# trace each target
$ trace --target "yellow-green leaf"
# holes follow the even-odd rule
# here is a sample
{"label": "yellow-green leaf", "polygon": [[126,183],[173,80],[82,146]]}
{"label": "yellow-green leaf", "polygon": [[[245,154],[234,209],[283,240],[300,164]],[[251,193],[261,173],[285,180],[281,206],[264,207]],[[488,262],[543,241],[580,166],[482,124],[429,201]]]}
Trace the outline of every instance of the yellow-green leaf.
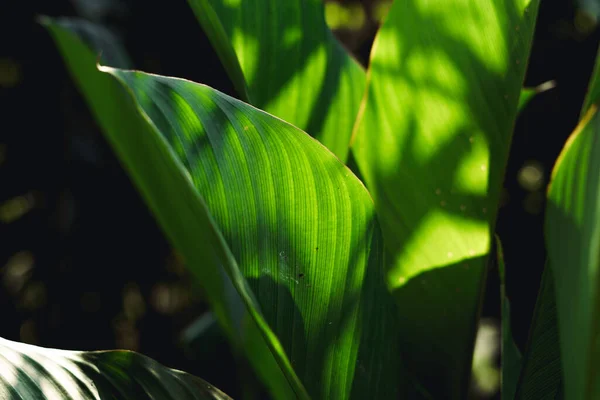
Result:
{"label": "yellow-green leaf", "polygon": [[353,150],[359,169],[374,199],[384,235],[389,263],[388,285],[395,293],[401,314],[403,351],[409,367],[435,397],[464,399],[470,370],[472,349],[481,294],[485,280],[486,266],[508,150],[537,14],[538,0],[439,0],[395,1],[374,42],[368,74],[368,88],[355,130]]}
{"label": "yellow-green leaf", "polygon": [[322,0],[187,0],[214,47],[230,77],[242,96],[245,89],[252,104],[302,129],[320,141],[342,160],[346,160],[351,132],[365,86],[365,71],[346,51],[335,38],[326,25]]}
{"label": "yellow-green leaf", "polygon": [[[396,398],[405,388],[396,341],[398,326],[393,300],[386,287],[381,234],[371,198],[361,182],[324,146],[292,125],[208,87],[185,80],[101,67],[108,75],[95,70],[90,52],[68,33],[51,24],[51,29],[74,75],[103,129],[155,215],[207,291],[216,315],[230,337],[243,350],[275,398],[306,398],[307,392],[314,398],[333,399]],[[129,93],[114,88],[118,80]],[[235,291],[224,291],[230,279]],[[132,112],[131,95],[138,109]]]}

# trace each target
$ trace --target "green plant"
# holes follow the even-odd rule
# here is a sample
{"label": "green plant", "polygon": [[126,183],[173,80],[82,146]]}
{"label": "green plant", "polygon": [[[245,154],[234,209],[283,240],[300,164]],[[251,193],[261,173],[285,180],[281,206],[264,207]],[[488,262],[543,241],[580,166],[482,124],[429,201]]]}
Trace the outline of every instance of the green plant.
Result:
{"label": "green plant", "polygon": [[[395,1],[375,40],[367,72],[340,46],[326,26],[321,0],[249,1],[188,0],[191,7],[211,41],[243,102],[189,81],[128,70],[126,53],[92,24],[70,20],[44,20],[92,112],[156,218],[205,291],[216,317],[237,352],[243,353],[273,398],[466,398],[475,334],[489,264],[494,262],[493,231],[512,129],[519,107],[524,106],[533,91],[521,90],[538,9],[538,0]],[[508,303],[503,299],[504,326],[503,396],[520,398],[562,395],[569,399],[596,398],[596,297],[598,257],[598,180],[596,107],[592,105],[558,163],[550,191],[547,234],[550,269],[545,275],[527,351],[522,359],[510,338]],[[14,376],[30,368],[52,370],[30,357],[5,358]],[[12,394],[25,393],[19,379],[3,380],[0,389]],[[53,369],[52,383],[66,379],[63,369]],[[133,376],[140,373],[134,362],[121,367]],[[139,392],[118,381],[122,396]],[[597,102],[595,80],[586,106]],[[150,395],[174,394],[148,385]],[[570,299],[577,299],[579,312],[570,313]],[[24,346],[22,354],[47,351]],[[92,379],[106,379],[100,367]],[[564,373],[560,368],[557,324]],[[223,396],[220,392],[205,390],[206,396]],[[102,65],[96,65],[97,52],[102,50]],[[574,264],[578,274],[563,272]],[[19,344],[7,343],[6,348],[20,349]],[[553,306],[555,289],[558,321]],[[535,367],[544,359],[547,369]],[[556,382],[561,376],[564,392]]]}

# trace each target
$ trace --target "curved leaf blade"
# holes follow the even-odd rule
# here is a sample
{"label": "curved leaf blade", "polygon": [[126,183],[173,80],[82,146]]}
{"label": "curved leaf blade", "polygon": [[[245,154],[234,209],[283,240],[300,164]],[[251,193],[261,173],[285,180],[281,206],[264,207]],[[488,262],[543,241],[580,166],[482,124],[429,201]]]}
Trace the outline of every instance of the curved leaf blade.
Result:
{"label": "curved leaf blade", "polygon": [[[441,2],[417,1],[395,1],[373,45],[365,100],[355,128],[353,152],[360,170],[374,199],[381,223],[390,262],[388,284],[395,292],[403,326],[402,341],[408,365],[435,396],[447,398],[464,398],[470,371],[473,342],[486,270],[486,263],[509,145],[537,13],[538,1],[518,0],[501,1],[455,0]],[[419,298],[419,310],[411,304]]]}
{"label": "curved leaf blade", "polygon": [[69,351],[44,348],[11,341],[0,338],[0,398],[8,400],[13,399],[106,399],[110,398],[127,399],[228,400],[228,396],[201,379],[187,373],[167,368],[147,357],[131,351],[107,351],[87,352]]}
{"label": "curved leaf blade", "polygon": [[[255,108],[224,95],[208,87],[183,80],[102,67],[103,71],[112,74],[130,90],[147,125],[140,133],[118,127],[118,117],[129,117],[129,110],[103,110],[97,103],[99,94],[108,101],[116,101],[117,92],[103,93],[80,76],[80,83],[88,95],[99,120],[115,118],[116,131],[107,133],[154,212],[193,270],[206,282],[219,276],[212,263],[221,261],[261,331],[252,334],[236,326],[236,317],[223,318],[240,338],[243,349],[256,347],[247,342],[261,339],[260,332],[267,335],[273,353],[296,394],[271,389],[276,398],[303,397],[302,384],[295,384],[296,372],[311,395],[317,398],[345,399],[369,396],[396,397],[405,387],[395,346],[396,319],[393,301],[384,283],[381,235],[370,197],[362,184],[331,152],[300,130]],[[260,352],[255,351],[248,356],[266,381],[270,375],[261,369]],[[201,205],[205,201],[210,213],[202,221],[194,214],[205,209],[195,204],[190,188]],[[69,62],[74,63],[82,58],[69,59],[69,49],[63,49]],[[212,260],[199,252],[216,253]],[[205,233],[205,229],[214,230],[215,239]],[[120,96],[117,109],[126,107]],[[269,336],[273,331],[282,343]],[[101,79],[103,87],[112,85]],[[166,152],[159,155],[154,147]]]}
{"label": "curved leaf blade", "polygon": [[259,302],[263,314],[282,344],[296,372],[312,396],[319,398],[363,398],[367,395],[389,397],[398,394],[398,355],[393,353],[394,305],[385,285],[382,255],[382,242],[371,199],[361,182],[323,146],[298,129],[253,107],[222,94],[208,87],[183,80],[121,70],[107,69],[130,89],[143,112],[177,153],[180,162],[190,172],[192,180],[205,200]]}
{"label": "curved leaf blade", "polygon": [[594,399],[600,397],[600,349],[597,344],[600,337],[600,326],[598,318],[600,311],[599,291],[600,285],[600,119],[596,105],[592,104],[576,129],[567,142],[554,168],[548,192],[546,231],[548,262],[554,277],[562,365],[563,369],[565,398]]}
{"label": "curved leaf blade", "polygon": [[[247,283],[239,271],[236,262],[205,204],[191,182],[188,175],[176,161],[176,155],[141,115],[130,97],[114,78],[96,69],[95,54],[62,25],[62,20],[55,22],[49,19],[43,19],[63,56],[65,61],[97,121],[172,243],[183,254],[187,264],[203,286],[207,298],[219,322],[237,350],[244,353],[275,398],[309,398],[299,381],[277,339],[262,318]],[[172,193],[178,194],[175,201]]]}
{"label": "curved leaf blade", "polygon": [[[231,78],[237,86],[247,85],[252,104],[296,126],[312,135],[327,147],[344,162],[347,157],[351,132],[365,86],[365,74],[358,62],[351,57],[339,43],[326,25],[323,2],[319,0],[297,0],[275,1],[254,0],[234,1],[212,0],[187,0],[212,43]],[[238,72],[240,68],[243,73],[243,82]]]}

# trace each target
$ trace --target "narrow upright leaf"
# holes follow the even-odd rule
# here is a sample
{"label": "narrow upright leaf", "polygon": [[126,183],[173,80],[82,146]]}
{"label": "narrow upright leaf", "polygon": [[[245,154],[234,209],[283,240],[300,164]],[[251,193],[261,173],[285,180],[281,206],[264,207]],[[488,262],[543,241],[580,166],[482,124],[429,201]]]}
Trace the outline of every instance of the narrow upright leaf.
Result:
{"label": "narrow upright leaf", "polygon": [[549,265],[554,276],[565,393],[566,399],[600,399],[600,291],[600,116],[593,99],[587,112],[565,146],[554,168],[548,194],[546,233]]}
{"label": "narrow upright leaf", "polygon": [[522,356],[512,337],[511,324],[510,304],[506,294],[506,274],[502,244],[497,236],[496,241],[497,263],[499,271],[501,289],[500,293],[501,299],[501,395],[502,400],[514,400],[518,381],[522,366]]}
{"label": "narrow upright leaf", "polygon": [[506,160],[538,8],[538,0],[454,0],[440,1],[416,0],[412,1],[395,1],[373,44],[366,96],[355,129],[353,151],[359,168],[374,199],[384,234],[389,264],[388,284],[395,293],[401,316],[403,349],[409,367],[434,395],[443,398],[464,398],[470,371],[473,343],[482,289],[485,281],[486,259],[490,245]]}
{"label": "narrow upright leaf", "polygon": [[352,128],[365,87],[365,72],[338,42],[326,25],[322,0],[288,0],[282,1],[260,0],[188,0],[236,87],[248,89],[248,96],[254,105],[304,130],[319,140],[343,161],[346,160]]}
{"label": "narrow upright leaf", "polygon": [[0,338],[0,398],[4,400],[45,399],[51,400],[58,399],[89,400],[112,399],[209,400],[229,400],[228,396],[201,379],[183,372],[167,368],[147,357],[131,351],[105,351],[87,352],[69,351],[37,347]]}
{"label": "narrow upright leaf", "polygon": [[[404,387],[395,337],[398,326],[392,298],[385,285],[381,233],[368,192],[356,177],[327,149],[303,132],[281,120],[205,86],[184,80],[104,67],[100,69],[113,76],[91,71],[90,53],[68,33],[52,27],[62,51],[99,121],[159,221],[211,294],[217,316],[244,350],[276,398],[306,397],[304,387],[313,398],[333,399],[396,398]],[[248,318],[229,311],[220,265],[224,267],[258,329],[250,330]],[[133,116],[126,93],[116,90],[113,77],[124,85],[139,107]],[[272,360],[274,356],[281,370],[269,383]],[[266,338],[270,352],[259,345]]]}
{"label": "narrow upright leaf", "polygon": [[530,400],[545,399],[560,400],[560,390],[562,382],[562,375],[559,345],[554,284],[551,270],[547,265],[544,270],[531,324],[527,346],[523,359],[523,364],[515,398],[521,400]]}

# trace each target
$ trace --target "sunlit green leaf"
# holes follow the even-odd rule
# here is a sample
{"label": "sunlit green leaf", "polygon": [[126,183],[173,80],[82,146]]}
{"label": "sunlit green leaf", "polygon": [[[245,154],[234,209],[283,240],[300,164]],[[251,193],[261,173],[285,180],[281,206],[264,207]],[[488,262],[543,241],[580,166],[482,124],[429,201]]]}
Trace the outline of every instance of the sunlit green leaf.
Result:
{"label": "sunlit green leaf", "polygon": [[501,331],[501,346],[502,350],[501,359],[501,396],[502,400],[514,400],[518,381],[522,365],[522,356],[512,337],[511,324],[510,304],[506,294],[505,284],[506,280],[506,274],[503,251],[501,243],[498,237],[496,237],[497,261],[499,271],[501,290],[501,322],[502,326]]}
{"label": "sunlit green leaf", "polygon": [[444,398],[464,398],[470,371],[473,341],[486,271],[485,267],[500,193],[504,170],[538,8],[538,0],[453,0],[438,2],[418,0],[395,2],[375,40],[372,50],[367,92],[355,131],[353,150],[359,168],[374,199],[384,234],[389,264],[388,285],[395,293],[401,316],[403,349],[409,367],[434,395]]}
{"label": "sunlit green leaf", "polygon": [[[351,132],[365,86],[365,72],[336,40],[326,25],[323,0],[288,0],[284,1],[252,0],[188,0],[236,87],[247,87],[252,104],[304,130],[320,141],[342,160],[346,160]],[[241,67],[243,77],[238,73]]]}
{"label": "sunlit green leaf", "polygon": [[531,400],[546,399],[558,400],[563,399],[560,395],[562,375],[559,346],[554,285],[551,269],[546,267],[542,276],[541,284],[532,319],[527,346],[524,354],[519,382],[515,399]]}
{"label": "sunlit green leaf", "polygon": [[44,20],[55,40],[72,74],[96,119],[125,166],[167,235],[184,256],[188,265],[204,288],[206,296],[217,318],[236,349],[245,353],[264,383],[275,397],[307,397],[279,343],[260,314],[246,282],[240,273],[235,260],[202,199],[198,194],[189,177],[178,162],[175,153],[140,113],[128,94],[115,79],[96,68],[96,55],[70,32],[71,25],[63,20],[55,22]]}
{"label": "sunlit green leaf", "polygon": [[565,146],[554,168],[548,194],[546,232],[548,259],[554,277],[564,380],[565,399],[600,399],[600,324],[598,319],[600,312],[599,290],[600,285],[600,117],[593,99],[587,112]]}
{"label": "sunlit green leaf", "polygon": [[76,400],[93,399],[124,399],[223,400],[231,398],[201,379],[183,372],[167,368],[155,361],[138,353],[127,351],[113,351],[81,352],[42,348],[0,338],[0,396],[3,400],[32,399],[72,399]]}
{"label": "sunlit green leaf", "polygon": [[[312,397],[325,399],[364,398],[396,398],[404,386],[395,337],[398,326],[392,298],[385,285],[381,235],[371,198],[362,184],[331,152],[302,131],[253,107],[222,94],[208,87],[183,80],[101,67],[130,90],[139,108],[137,116],[131,115],[131,106],[110,76],[93,70],[89,52],[69,34],[53,26],[53,32],[72,71],[108,137],[161,224],[206,288],[215,287],[211,297],[216,315],[231,336],[237,336],[252,363],[276,398],[304,397],[303,386],[296,380],[298,376]],[[251,324],[247,317],[233,315],[222,299],[223,277],[216,267],[222,264],[263,335],[267,335],[270,348],[295,393],[288,392],[277,374],[268,382],[274,368],[266,369],[260,363],[270,361],[262,347],[248,341],[262,339],[258,331],[235,323]]]}

